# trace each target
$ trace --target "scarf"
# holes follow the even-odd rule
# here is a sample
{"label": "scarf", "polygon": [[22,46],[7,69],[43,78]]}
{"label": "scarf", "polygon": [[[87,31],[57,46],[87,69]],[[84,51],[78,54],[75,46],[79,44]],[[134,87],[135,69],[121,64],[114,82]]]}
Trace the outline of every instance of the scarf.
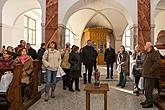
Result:
{"label": "scarf", "polygon": [[27,58],[27,56],[20,56],[20,61],[23,65],[24,64]]}

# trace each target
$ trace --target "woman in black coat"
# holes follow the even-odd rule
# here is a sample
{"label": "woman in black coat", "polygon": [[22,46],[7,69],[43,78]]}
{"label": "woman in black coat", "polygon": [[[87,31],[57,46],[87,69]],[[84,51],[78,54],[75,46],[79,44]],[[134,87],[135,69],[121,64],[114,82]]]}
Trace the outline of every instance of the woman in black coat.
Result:
{"label": "woman in black coat", "polygon": [[72,46],[72,51],[69,55],[69,63],[71,64],[70,71],[71,82],[70,83],[69,90],[72,92],[74,92],[73,87],[72,89],[73,83],[74,81],[75,83],[75,89],[78,91],[80,91],[79,86],[79,78],[81,75],[80,71],[81,63],[80,54],[78,53],[79,47],[75,45]]}

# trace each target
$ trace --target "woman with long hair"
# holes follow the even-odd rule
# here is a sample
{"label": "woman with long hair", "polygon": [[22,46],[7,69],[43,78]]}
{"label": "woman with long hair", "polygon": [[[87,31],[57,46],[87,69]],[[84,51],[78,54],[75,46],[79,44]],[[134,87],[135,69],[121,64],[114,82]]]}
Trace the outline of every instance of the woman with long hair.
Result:
{"label": "woman with long hair", "polygon": [[55,98],[55,92],[54,94],[56,85],[56,79],[57,71],[61,62],[61,55],[59,51],[57,49],[57,44],[53,41],[52,41],[49,46],[47,50],[44,53],[42,61],[46,68],[46,78],[45,93],[45,101],[48,101],[49,97],[49,91],[51,87],[51,97],[54,98]]}
{"label": "woman with long hair", "polygon": [[127,52],[126,51],[124,46],[122,44],[120,47],[120,52],[118,56],[118,62],[121,68],[121,72],[119,74],[120,78],[119,76],[119,84],[117,84],[117,86],[121,86],[121,88],[124,88],[126,83],[126,75],[128,72],[128,57],[129,57]]}

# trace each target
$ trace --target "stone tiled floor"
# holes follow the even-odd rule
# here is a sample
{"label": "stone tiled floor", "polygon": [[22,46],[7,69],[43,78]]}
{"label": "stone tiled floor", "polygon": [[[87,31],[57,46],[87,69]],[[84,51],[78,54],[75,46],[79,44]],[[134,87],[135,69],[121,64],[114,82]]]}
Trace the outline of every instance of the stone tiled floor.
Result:
{"label": "stone tiled floor", "polygon": [[[29,110],[85,110],[86,107],[85,102],[85,91],[83,91],[83,90],[85,86],[82,81],[82,79],[81,78],[80,86],[81,92],[70,92],[67,90],[63,90],[62,87],[62,81],[57,82],[56,95],[55,99],[49,98],[51,99],[47,102],[44,102],[44,94],[43,94],[41,99],[32,106]],[[114,80],[105,80],[105,74],[102,74],[106,71],[104,67],[100,67],[101,73],[101,83],[108,83],[110,88],[110,90],[108,93],[108,110],[145,110],[143,109],[142,109],[140,104],[138,104],[142,101],[144,101],[144,97],[142,94],[138,97],[132,94],[133,85],[132,81],[129,80],[127,83],[126,87],[123,89],[116,87],[117,81],[117,75],[114,75]],[[103,95],[91,95],[91,110],[103,110],[103,103],[104,103],[103,99]],[[146,109],[149,110],[159,110],[154,106],[154,108],[150,109]]]}

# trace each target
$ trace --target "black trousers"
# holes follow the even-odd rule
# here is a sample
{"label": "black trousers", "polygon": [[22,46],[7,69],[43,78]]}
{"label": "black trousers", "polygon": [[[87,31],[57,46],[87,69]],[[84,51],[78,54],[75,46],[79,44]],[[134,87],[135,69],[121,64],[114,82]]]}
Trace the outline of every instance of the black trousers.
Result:
{"label": "black trousers", "polygon": [[144,77],[144,86],[146,101],[148,103],[153,103],[153,96],[152,95],[155,84],[156,78],[148,78]]}
{"label": "black trousers", "polygon": [[94,70],[98,69],[97,68],[97,63],[95,59],[94,64]]}
{"label": "black trousers", "polygon": [[137,89],[138,87],[138,85],[140,80],[140,76],[135,76],[135,85]]}
{"label": "black trousers", "polygon": [[87,75],[86,76],[87,73],[88,71],[88,78],[88,82],[91,83],[91,78],[93,69],[93,65],[91,64],[85,64],[85,69],[86,73],[85,73],[84,74],[84,81],[87,81],[87,78],[86,77]]}
{"label": "black trousers", "polygon": [[70,69],[64,69],[63,67],[63,69],[66,74],[67,75],[63,75],[62,77],[63,81],[63,88],[67,87],[65,86],[69,87],[70,81],[70,74],[69,76],[70,72]]}
{"label": "black trousers", "polygon": [[71,78],[70,83],[69,89],[73,89],[73,84],[75,81],[75,88],[76,90],[79,89],[79,77],[75,78]]}
{"label": "black trousers", "polygon": [[111,78],[113,75],[113,66],[114,62],[110,63],[106,63],[107,67],[107,77],[109,77],[109,67],[111,67]]}

